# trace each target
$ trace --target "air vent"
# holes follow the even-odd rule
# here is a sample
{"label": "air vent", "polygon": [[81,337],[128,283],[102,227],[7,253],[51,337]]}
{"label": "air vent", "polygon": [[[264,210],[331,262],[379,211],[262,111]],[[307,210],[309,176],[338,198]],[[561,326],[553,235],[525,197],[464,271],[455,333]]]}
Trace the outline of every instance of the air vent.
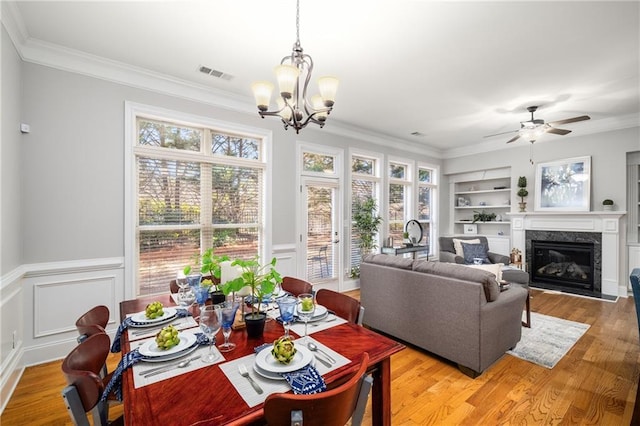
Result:
{"label": "air vent", "polygon": [[205,74],[228,81],[232,80],[234,77],[231,75],[218,70],[216,70],[206,66],[199,66],[199,71],[204,74]]}

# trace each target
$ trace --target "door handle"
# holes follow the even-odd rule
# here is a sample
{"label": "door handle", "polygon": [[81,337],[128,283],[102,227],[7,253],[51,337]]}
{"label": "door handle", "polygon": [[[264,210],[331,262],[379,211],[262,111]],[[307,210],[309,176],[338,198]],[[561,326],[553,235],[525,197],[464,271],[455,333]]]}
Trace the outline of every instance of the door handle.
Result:
{"label": "door handle", "polygon": [[333,244],[338,243],[341,241],[338,239],[334,240],[333,239],[332,243],[335,243]]}

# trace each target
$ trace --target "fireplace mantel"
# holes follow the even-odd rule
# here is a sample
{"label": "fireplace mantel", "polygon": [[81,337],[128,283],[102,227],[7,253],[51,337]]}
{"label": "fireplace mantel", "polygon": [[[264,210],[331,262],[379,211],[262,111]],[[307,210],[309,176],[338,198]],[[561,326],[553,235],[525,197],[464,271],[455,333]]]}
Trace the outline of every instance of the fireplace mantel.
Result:
{"label": "fireplace mantel", "polygon": [[546,212],[526,212],[508,213],[511,223],[511,235],[513,247],[520,249],[523,253],[523,259],[526,259],[525,234],[527,230],[593,232],[602,234],[602,295],[627,297],[627,288],[626,281],[622,282],[619,278],[623,276],[624,260],[624,228],[624,223],[622,219],[626,211],[561,212]]}

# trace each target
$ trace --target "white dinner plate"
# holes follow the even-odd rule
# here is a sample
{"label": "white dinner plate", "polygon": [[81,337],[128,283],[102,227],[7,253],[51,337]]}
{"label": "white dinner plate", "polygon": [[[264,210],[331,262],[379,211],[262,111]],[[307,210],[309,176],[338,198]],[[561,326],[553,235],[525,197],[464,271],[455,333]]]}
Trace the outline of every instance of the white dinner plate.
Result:
{"label": "white dinner plate", "polygon": [[196,342],[197,338],[193,333],[179,333],[180,342],[175,346],[166,350],[159,349],[154,338],[146,342],[139,347],[140,354],[146,357],[160,357],[170,355],[181,352],[190,347]]}
{"label": "white dinner plate", "polygon": [[[285,380],[281,373],[275,373],[264,370],[260,368],[255,362],[253,366],[255,372],[265,378],[273,380]],[[315,359],[314,357],[310,363],[310,365],[315,366]]]}
{"label": "white dinner plate", "polygon": [[[312,321],[318,318],[326,316],[327,312],[328,312],[327,308],[321,305],[316,305],[312,319],[309,321]],[[296,315],[297,313],[297,306],[296,308]]]}
{"label": "white dinner plate", "polygon": [[163,316],[153,319],[148,319],[144,311],[134,314],[129,318],[135,323],[134,326],[141,327],[150,326],[162,323],[170,320],[176,316],[177,312],[175,308],[169,307],[163,307]]}
{"label": "white dinner plate", "polygon": [[156,363],[168,361],[180,358],[192,353],[193,352],[198,349],[200,345],[198,343],[194,343],[193,345],[180,352],[168,355],[162,356],[143,358],[142,361],[147,362]]}
{"label": "white dinner plate", "polygon": [[257,354],[255,363],[263,370],[266,372],[275,373],[281,373],[295,371],[309,364],[313,358],[313,355],[309,349],[300,344],[296,344],[297,351],[292,361],[288,364],[283,364],[278,362],[271,353],[272,346],[264,349]]}

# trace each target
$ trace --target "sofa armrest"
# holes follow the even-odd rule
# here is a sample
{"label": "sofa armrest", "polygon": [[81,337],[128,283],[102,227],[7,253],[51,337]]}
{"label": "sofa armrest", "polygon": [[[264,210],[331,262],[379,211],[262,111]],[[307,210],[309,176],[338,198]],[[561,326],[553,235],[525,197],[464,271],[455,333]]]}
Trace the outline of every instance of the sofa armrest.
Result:
{"label": "sofa armrest", "polygon": [[510,258],[511,257],[491,252],[487,252],[487,255],[491,263],[502,263],[506,265],[510,264]]}
{"label": "sofa armrest", "polygon": [[444,251],[440,251],[439,256],[439,262],[464,264],[464,260],[463,257],[459,256],[454,253]]}

